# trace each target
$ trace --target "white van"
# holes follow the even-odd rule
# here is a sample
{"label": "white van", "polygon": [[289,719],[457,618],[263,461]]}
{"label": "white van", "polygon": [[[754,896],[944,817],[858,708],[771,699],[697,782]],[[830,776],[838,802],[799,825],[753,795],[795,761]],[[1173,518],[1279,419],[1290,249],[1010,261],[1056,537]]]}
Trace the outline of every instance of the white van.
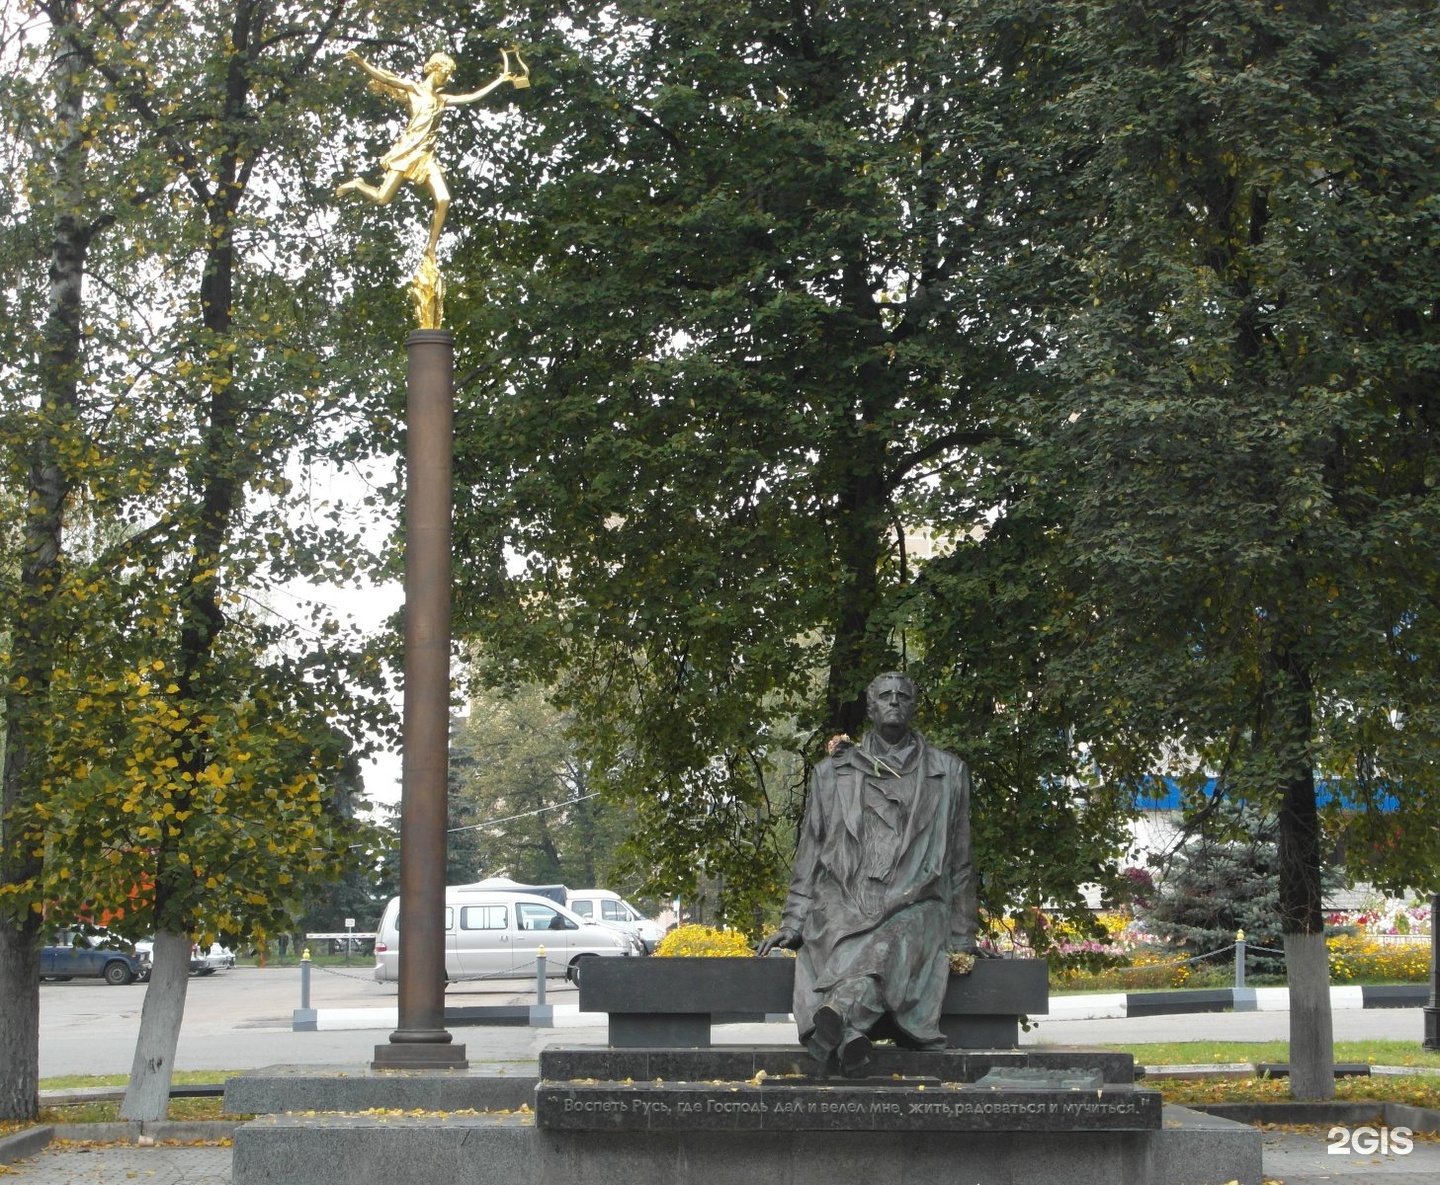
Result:
{"label": "white van", "polygon": [[620,927],[634,934],[640,941],[646,954],[651,954],[664,935],[664,929],[656,922],[643,916],[638,910],[612,891],[600,889],[569,890],[567,897],[566,906],[582,919]]}
{"label": "white van", "polygon": [[[548,976],[578,979],[580,961],[591,956],[628,956],[633,948],[625,935],[607,927],[589,923],[554,901],[530,894],[476,890],[462,885],[445,889],[445,961],[447,982],[488,978],[533,977],[539,948],[544,947]],[[399,897],[389,901],[376,932],[374,978],[382,983],[399,980]]]}

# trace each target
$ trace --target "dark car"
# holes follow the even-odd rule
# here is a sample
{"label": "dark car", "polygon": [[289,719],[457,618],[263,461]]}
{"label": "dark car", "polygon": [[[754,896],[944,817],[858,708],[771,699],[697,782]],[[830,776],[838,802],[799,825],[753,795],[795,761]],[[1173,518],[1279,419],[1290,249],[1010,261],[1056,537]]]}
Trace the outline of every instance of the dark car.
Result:
{"label": "dark car", "polygon": [[55,940],[41,950],[41,978],[62,981],[83,977],[102,978],[111,985],[124,985],[132,983],[143,975],[141,963],[127,951],[106,945],[79,932],[65,931],[56,936]]}

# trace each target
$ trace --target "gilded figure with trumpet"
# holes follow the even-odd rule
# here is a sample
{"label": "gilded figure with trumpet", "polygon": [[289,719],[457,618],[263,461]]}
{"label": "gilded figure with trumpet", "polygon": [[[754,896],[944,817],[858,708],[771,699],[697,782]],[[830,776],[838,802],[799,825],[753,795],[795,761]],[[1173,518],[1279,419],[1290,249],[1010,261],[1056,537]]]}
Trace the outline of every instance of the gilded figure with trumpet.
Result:
{"label": "gilded figure with trumpet", "polygon": [[[450,202],[450,193],[434,145],[447,107],[475,103],[507,81],[518,89],[529,86],[529,68],[515,47],[501,51],[501,71],[495,79],[473,92],[454,94],[443,89],[458,68],[453,57],[440,51],[428,57],[420,80],[408,79],[367,62],[356,50],[346,54],[346,60],[354,62],[370,77],[372,89],[408,105],[410,115],[405,129],[392,148],[381,157],[384,176],[376,186],[356,176],[337,187],[339,196],[352,191],[375,203],[389,204],[405,180],[430,191],[435,204],[420,274],[415,278],[417,314],[422,323],[429,320],[439,327],[440,282],[436,252]],[[427,304],[435,306],[429,314],[425,311]],[[421,291],[431,285],[434,292]]]}

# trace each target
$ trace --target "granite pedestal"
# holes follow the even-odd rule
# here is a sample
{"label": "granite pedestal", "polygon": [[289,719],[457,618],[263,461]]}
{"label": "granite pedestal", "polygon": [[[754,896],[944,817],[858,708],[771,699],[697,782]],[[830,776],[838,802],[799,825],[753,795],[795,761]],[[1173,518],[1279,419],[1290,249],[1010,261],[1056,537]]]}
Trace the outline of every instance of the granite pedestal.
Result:
{"label": "granite pedestal", "polygon": [[237,1185],[292,1182],[296,1185],[393,1185],[398,1181],[444,1181],[448,1185],[731,1185],[834,1185],[838,1181],[880,1185],[907,1185],[962,1180],[969,1185],[1211,1185],[1261,1185],[1261,1139],[1257,1128],[1166,1106],[1160,1131],[1089,1132],[777,1131],[537,1131],[530,1116],[269,1116],[241,1126],[234,1136],[232,1181]]}

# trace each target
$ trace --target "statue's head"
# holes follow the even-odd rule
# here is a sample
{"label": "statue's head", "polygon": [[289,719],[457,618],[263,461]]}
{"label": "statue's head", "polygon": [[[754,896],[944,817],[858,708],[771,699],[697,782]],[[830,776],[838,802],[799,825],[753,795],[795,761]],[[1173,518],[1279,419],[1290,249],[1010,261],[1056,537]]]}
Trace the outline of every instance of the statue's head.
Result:
{"label": "statue's head", "polygon": [[870,719],[882,732],[908,729],[915,712],[917,700],[917,688],[913,681],[903,673],[887,672],[876,677],[867,688],[867,713]]}
{"label": "statue's head", "polygon": [[456,63],[451,56],[443,52],[436,52],[427,59],[424,68],[424,72],[427,76],[433,73],[437,74],[437,81],[442,85],[452,77],[456,69]]}

